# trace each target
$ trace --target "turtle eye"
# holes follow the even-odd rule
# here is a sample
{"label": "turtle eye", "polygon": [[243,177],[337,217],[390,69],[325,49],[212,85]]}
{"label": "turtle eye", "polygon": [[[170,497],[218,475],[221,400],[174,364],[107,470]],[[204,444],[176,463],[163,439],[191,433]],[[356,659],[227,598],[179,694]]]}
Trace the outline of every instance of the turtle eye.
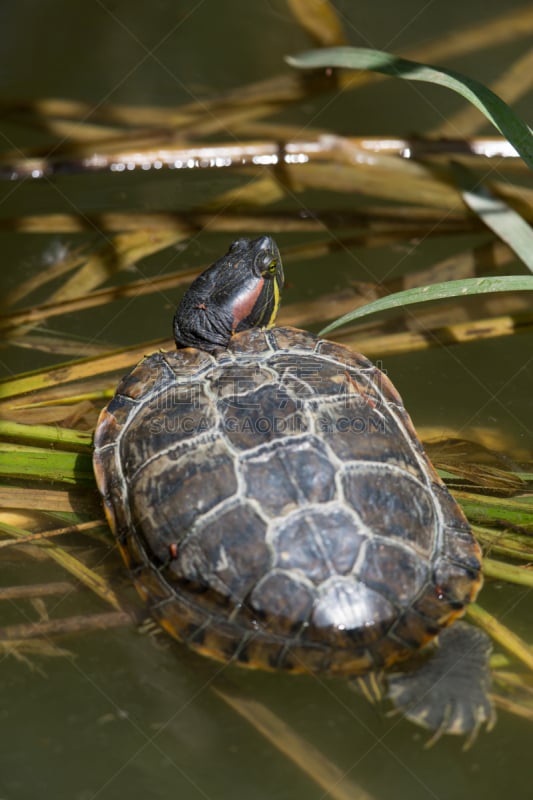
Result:
{"label": "turtle eye", "polygon": [[268,274],[272,275],[276,272],[277,268],[277,261],[274,259],[269,262],[267,268],[262,271],[262,275],[264,275]]}

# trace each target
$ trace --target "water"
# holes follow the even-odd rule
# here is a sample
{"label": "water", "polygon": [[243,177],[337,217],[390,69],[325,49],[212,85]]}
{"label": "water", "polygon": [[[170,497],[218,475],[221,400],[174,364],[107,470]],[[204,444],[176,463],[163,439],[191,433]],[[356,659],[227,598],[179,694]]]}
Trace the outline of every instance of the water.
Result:
{"label": "water", "polygon": [[[481,735],[471,752],[461,753],[461,743],[449,737],[427,752],[423,748],[424,734],[402,720],[387,719],[341,682],[248,672],[211,663],[163,637],[121,630],[70,637],[60,642],[72,655],[60,659],[32,657],[40,673],[6,655],[0,663],[4,701],[0,710],[4,742],[0,751],[0,799],[13,800],[49,796],[62,800],[175,797],[220,800],[237,796],[269,800],[326,797],[323,791],[224,704],[211,687],[229,685],[266,704],[375,798],[422,800],[530,796],[531,726],[501,711],[495,732]],[[247,2],[97,2],[31,0],[25,3],[4,2],[0,10],[0,37],[6,68],[0,75],[3,96],[18,98],[71,97],[91,103],[178,104],[280,73],[284,54],[308,48],[308,40],[293,23],[283,0]],[[507,432],[519,446],[531,448],[531,335],[386,359],[385,367],[399,388],[417,424],[442,424],[466,430],[475,425]],[[148,173],[92,175],[0,185],[1,217],[40,213],[105,210],[183,208],[202,202],[239,182],[235,175]],[[352,134],[403,134],[437,124],[441,115],[457,107],[457,101],[442,90],[426,91],[430,104],[410,87],[391,82],[359,92],[356,110],[353,97],[335,98],[323,112],[324,97],[305,103],[290,119]],[[501,12],[501,3],[478,0],[467,5],[402,1],[377,10],[375,4],[339,2],[352,43],[402,51],[435,36]],[[168,335],[175,297],[173,293],[125,302],[50,322],[51,328],[79,341],[118,346]],[[62,247],[102,241],[92,232],[84,236],[2,234],[4,291],[40,269],[47,255]],[[327,276],[300,264],[291,271],[288,298],[302,300],[365,277],[346,256],[333,257]],[[201,233],[183,250],[168,251],[141,264],[145,276],[208,262],[224,252],[229,236]],[[531,639],[529,592],[492,583],[483,590],[482,603],[520,635]],[[454,65],[485,81],[496,77],[516,56],[516,46],[503,45],[492,53],[460,58]],[[5,562],[6,584],[65,578],[58,568],[13,557]],[[4,375],[57,362],[58,357],[12,348],[1,352]],[[47,135],[3,123],[2,134],[6,149],[46,143]],[[36,615],[28,603],[2,604],[6,623],[23,622]],[[364,258],[377,275],[387,271],[396,253],[385,248]],[[450,245],[444,241],[422,244],[415,257],[438,260],[448,254]],[[76,609],[49,601],[50,614],[105,610],[103,605],[86,598]],[[281,246],[306,240],[306,236],[279,236]],[[526,115],[526,101],[517,106]]]}

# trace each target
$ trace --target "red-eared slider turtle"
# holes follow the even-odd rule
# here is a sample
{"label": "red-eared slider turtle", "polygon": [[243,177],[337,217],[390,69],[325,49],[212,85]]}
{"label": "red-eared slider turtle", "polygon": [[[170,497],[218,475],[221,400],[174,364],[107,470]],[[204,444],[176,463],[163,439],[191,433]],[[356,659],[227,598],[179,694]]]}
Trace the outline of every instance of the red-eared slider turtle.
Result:
{"label": "red-eared slider turtle", "polygon": [[121,382],[114,397],[101,414],[95,437],[95,473],[110,523],[136,586],[157,620],[169,633],[203,655],[248,666],[351,677],[388,673],[387,694],[406,716],[432,730],[474,736],[482,723],[491,724],[493,714],[488,695],[488,639],[481,631],[457,621],[481,587],[480,552],[465,518],[427,458],[400,397],[388,378],[360,354],[301,330],[273,326],[283,282],[280,254],[273,240],[265,235],[253,241],[239,240],[192,284],[177,310],[174,323],[177,351],[150,354]]}

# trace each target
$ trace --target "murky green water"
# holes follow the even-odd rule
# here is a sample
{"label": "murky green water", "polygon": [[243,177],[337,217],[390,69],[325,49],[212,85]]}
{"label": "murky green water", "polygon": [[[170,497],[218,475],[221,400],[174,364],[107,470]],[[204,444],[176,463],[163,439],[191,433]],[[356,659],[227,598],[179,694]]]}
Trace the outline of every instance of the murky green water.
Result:
{"label": "murky green water", "polygon": [[[60,642],[71,652],[70,658],[34,659],[42,673],[5,656],[0,663],[1,701],[0,800],[52,797],[58,800],[112,800],[120,798],[265,798],[325,798],[326,794],[212,693],[213,686],[237,686],[273,709],[377,800],[451,800],[531,797],[531,725],[501,712],[494,732],[481,735],[471,752],[461,753],[461,743],[449,737],[428,752],[421,748],[425,737],[405,721],[386,719],[341,682],[252,673],[213,664],[161,636],[154,638],[124,630],[73,637]],[[4,1],[0,6],[1,92],[6,98],[68,97],[93,102],[174,105],[281,72],[283,55],[308,47],[308,40],[293,22],[283,0],[154,2],[55,0]],[[384,365],[400,390],[416,424],[482,426],[508,432],[519,444],[531,448],[532,386],[530,359],[533,337],[524,336],[388,359]],[[103,210],[182,208],[203,201],[236,183],[230,174],[137,173],[133,175],[106,174],[0,185],[0,215]],[[431,127],[459,102],[443,91],[419,92],[392,82],[358,92],[356,109],[352,98],[316,99],[291,112],[291,120],[348,133],[406,133]],[[338,1],[352,43],[399,51],[502,11],[501,2],[478,0],[469,4],[407,0],[384,4]],[[141,298],[50,322],[50,327],[85,342],[119,346],[168,335],[175,296]],[[2,258],[0,277],[4,291],[35,272],[60,246],[99,242],[98,236],[21,236],[1,232]],[[483,591],[483,604],[525,639],[531,640],[531,598],[527,591],[491,583]],[[144,276],[207,262],[225,250],[229,237],[202,233],[182,251],[167,252],[142,264]],[[332,259],[327,278],[299,265],[290,276],[292,298],[310,298],[326,285],[340,288],[351,279],[365,279],[347,258]],[[457,60],[454,66],[488,82],[518,55],[515,45]],[[28,573],[27,558],[5,560],[5,584],[64,579],[63,572],[39,561]],[[3,375],[54,363],[57,358],[12,347],[0,354]],[[5,123],[0,129],[4,148],[45,143],[47,136]],[[446,256],[451,245],[444,241],[419,246],[417,258]],[[13,603],[5,613],[7,623],[24,622],[30,606]],[[395,253],[384,249],[370,259],[377,271],[388,268]],[[280,236],[280,246],[305,239]],[[529,106],[525,100],[517,108],[527,118]],[[50,614],[64,613],[50,601]]]}

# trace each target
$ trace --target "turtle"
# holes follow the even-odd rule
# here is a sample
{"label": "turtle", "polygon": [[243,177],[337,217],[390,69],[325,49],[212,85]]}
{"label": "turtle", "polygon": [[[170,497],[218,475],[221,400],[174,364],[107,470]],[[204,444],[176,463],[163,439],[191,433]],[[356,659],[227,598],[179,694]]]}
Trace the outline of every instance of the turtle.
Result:
{"label": "turtle", "polygon": [[120,382],[113,398],[100,414],[94,438],[94,470],[106,515],[137,589],[157,621],[171,635],[202,655],[247,667],[342,677],[375,699],[387,697],[404,716],[435,733],[461,734],[473,740],[481,727],[494,725],[489,669],[490,639],[480,630],[459,620],[482,586],[481,553],[466,518],[427,457],[400,396],[388,377],[365,357],[344,346],[296,328],[274,326],[284,280],[280,251],[271,235],[238,240],[191,284],[178,306],[173,323],[176,350],[149,354]]}

